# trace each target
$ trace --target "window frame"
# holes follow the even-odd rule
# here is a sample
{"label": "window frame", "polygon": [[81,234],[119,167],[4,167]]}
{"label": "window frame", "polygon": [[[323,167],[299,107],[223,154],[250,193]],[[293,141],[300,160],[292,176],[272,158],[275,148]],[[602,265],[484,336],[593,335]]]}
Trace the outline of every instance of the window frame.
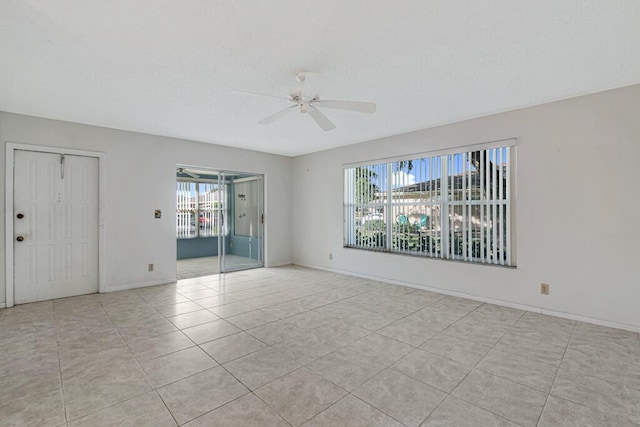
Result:
{"label": "window frame", "polygon": [[[197,178],[177,177],[176,184],[185,183],[194,184],[195,188],[195,206],[191,209],[187,209],[194,218],[195,235],[179,236],[176,228],[176,238],[180,240],[185,240],[203,238],[220,237],[220,227],[222,227],[222,236],[229,236],[229,228],[226,221],[220,221],[220,215],[225,215],[229,218],[229,205],[228,201],[229,191],[229,185],[226,181],[221,183],[217,180],[201,178]],[[222,200],[218,200],[218,208],[203,210],[200,207],[200,184],[206,184],[211,185],[224,186]],[[202,235],[200,224],[200,215],[204,212],[212,212],[213,219],[217,218],[211,228],[211,234]],[[180,216],[178,197],[176,193],[176,214]],[[214,233],[216,227],[218,228],[218,232]],[[220,187],[216,191],[220,192]],[[176,187],[176,192],[179,190]]]}
{"label": "window frame", "polygon": [[[343,248],[356,249],[393,254],[513,268],[517,267],[515,234],[516,170],[518,139],[512,138],[484,143],[387,158],[343,164]],[[424,178],[419,184],[425,184],[424,188],[437,184],[428,191],[440,191],[439,197],[412,201],[404,200],[394,203],[395,199],[392,175],[396,164],[409,161],[418,162],[436,158],[440,161],[439,177]],[[399,224],[395,217],[399,207],[404,207],[404,213],[407,218],[418,215],[416,211],[431,212],[439,211],[439,229],[432,227],[434,217],[430,214],[426,216],[429,221],[429,232],[438,230],[440,250],[433,250],[433,240],[429,240],[429,250],[412,251],[395,249],[393,239],[394,228]],[[355,212],[365,206],[384,206],[387,210],[382,212],[386,237],[383,247],[374,247],[357,244],[357,231],[360,220]],[[358,204],[355,200],[356,186],[356,176],[349,176],[349,170],[374,167],[378,170],[384,165],[387,169],[385,175],[386,188],[380,190],[384,201],[376,200],[369,205]],[[469,186],[475,170],[465,156],[473,152],[484,152],[479,161],[487,159],[503,168],[504,174],[493,176],[491,170],[483,167],[487,179],[491,178],[491,184],[478,200],[474,199]],[[469,236],[475,236],[472,210],[476,205],[483,212],[489,212],[493,215],[491,224],[505,224],[501,226],[489,225],[489,222],[481,222],[479,243],[480,250]],[[497,246],[497,254],[502,249],[507,256],[499,256],[484,248],[485,232],[487,240]],[[456,216],[463,216],[462,225],[449,230],[448,224],[456,224]],[[456,155],[462,155],[462,170],[455,168]],[[477,179],[482,181],[486,178],[477,170]],[[504,182],[495,186],[499,175]],[[461,176],[462,185],[456,181],[456,176]],[[503,157],[504,150],[498,150],[507,147],[507,156]],[[447,171],[450,166],[454,168],[450,176]],[[473,257],[475,251],[479,251],[479,257]],[[489,152],[496,156],[489,159]],[[463,238],[459,237],[461,226]],[[463,244],[457,249],[461,238]],[[375,184],[385,185],[383,181]],[[485,186],[480,182],[480,189]]]}

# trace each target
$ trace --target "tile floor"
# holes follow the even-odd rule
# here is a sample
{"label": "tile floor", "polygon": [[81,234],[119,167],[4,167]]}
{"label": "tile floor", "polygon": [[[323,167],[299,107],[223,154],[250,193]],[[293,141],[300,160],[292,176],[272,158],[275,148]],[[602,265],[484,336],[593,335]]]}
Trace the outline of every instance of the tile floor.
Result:
{"label": "tile floor", "polygon": [[[210,257],[203,257],[183,259],[177,261],[177,279],[184,279],[216,274],[219,273],[217,255]],[[233,271],[259,267],[261,263],[257,260],[229,254],[225,256],[227,271]]]}
{"label": "tile floor", "polygon": [[114,425],[147,426],[424,426],[631,426],[640,424],[640,337],[634,333],[591,325],[378,282],[298,267],[282,267],[182,280],[172,284],[128,291],[55,300],[0,310],[0,426],[91,426]]}

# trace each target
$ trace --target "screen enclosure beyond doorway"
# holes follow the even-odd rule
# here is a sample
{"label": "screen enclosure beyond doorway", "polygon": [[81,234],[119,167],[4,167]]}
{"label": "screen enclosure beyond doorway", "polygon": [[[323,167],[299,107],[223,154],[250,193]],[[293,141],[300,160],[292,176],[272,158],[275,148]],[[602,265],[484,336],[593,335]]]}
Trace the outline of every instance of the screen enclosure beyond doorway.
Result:
{"label": "screen enclosure beyond doorway", "polygon": [[260,267],[264,266],[264,178],[262,174],[177,165],[176,173],[176,228],[178,271],[178,279]]}

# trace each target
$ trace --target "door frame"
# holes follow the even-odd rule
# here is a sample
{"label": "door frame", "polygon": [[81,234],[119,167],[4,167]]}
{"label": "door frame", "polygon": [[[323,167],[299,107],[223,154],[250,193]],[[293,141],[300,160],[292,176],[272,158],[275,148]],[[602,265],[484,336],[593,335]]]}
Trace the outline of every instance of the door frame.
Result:
{"label": "door frame", "polygon": [[98,293],[104,293],[106,281],[105,254],[105,240],[106,158],[107,153],[58,147],[8,142],[6,146],[5,191],[5,278],[6,293],[5,306],[11,308],[14,304],[14,231],[14,159],[16,150],[80,156],[98,158],[98,169]]}
{"label": "door frame", "polygon": [[[205,170],[217,173],[232,173],[254,175],[261,178],[262,182],[261,189],[261,208],[262,222],[261,220],[262,236],[261,248],[262,256],[262,264],[259,268],[268,268],[269,266],[267,262],[268,254],[267,242],[268,240],[267,215],[268,203],[268,176],[266,172],[258,172],[247,170],[241,170],[220,167],[204,166],[199,166],[194,164],[184,163],[177,163],[172,173],[175,174],[176,169],[180,168]],[[176,279],[177,277],[177,260],[176,258]],[[219,271],[219,274],[223,274],[225,272]],[[220,249],[217,256],[220,257]],[[217,243],[220,245],[220,238]],[[174,194],[174,204],[175,202],[175,192]],[[221,266],[219,265],[219,270]]]}
{"label": "door frame", "polygon": [[[256,268],[266,268],[265,253],[266,242],[265,233],[265,225],[263,221],[266,208],[265,207],[265,193],[266,189],[265,180],[265,174],[257,173],[253,173],[253,175],[235,180],[234,183],[238,182],[238,183],[254,181],[259,181],[259,200],[258,205],[259,207],[258,212],[259,220],[258,224],[261,232],[260,236],[261,242],[259,247],[259,251],[261,258],[261,265],[257,267],[250,267],[238,269],[231,269],[231,270],[220,268],[221,272],[233,272]],[[250,174],[250,172],[227,171],[231,173]],[[235,203],[235,199],[229,203],[233,204]],[[230,209],[235,210],[235,204]],[[234,230],[230,230],[231,234]]]}

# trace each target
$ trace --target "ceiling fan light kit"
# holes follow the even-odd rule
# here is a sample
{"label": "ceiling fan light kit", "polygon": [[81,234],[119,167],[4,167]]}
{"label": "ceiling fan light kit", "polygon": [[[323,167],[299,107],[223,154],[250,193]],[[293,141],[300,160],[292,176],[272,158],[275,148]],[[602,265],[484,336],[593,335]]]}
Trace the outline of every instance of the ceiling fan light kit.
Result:
{"label": "ceiling fan light kit", "polygon": [[[287,98],[280,98],[286,100],[295,104],[293,104],[266,117],[258,122],[259,124],[266,125],[276,121],[295,109],[304,114],[308,114],[322,130],[329,131],[336,128],[335,124],[323,113],[318,108],[328,108],[372,114],[376,111],[376,104],[372,102],[355,101],[345,100],[321,100],[318,95],[319,89],[317,81],[310,83],[308,78],[312,73],[304,72],[300,72],[296,74],[297,85],[291,88]],[[257,94],[241,91],[237,91],[237,93],[255,96],[263,96],[274,97],[270,95]]]}

